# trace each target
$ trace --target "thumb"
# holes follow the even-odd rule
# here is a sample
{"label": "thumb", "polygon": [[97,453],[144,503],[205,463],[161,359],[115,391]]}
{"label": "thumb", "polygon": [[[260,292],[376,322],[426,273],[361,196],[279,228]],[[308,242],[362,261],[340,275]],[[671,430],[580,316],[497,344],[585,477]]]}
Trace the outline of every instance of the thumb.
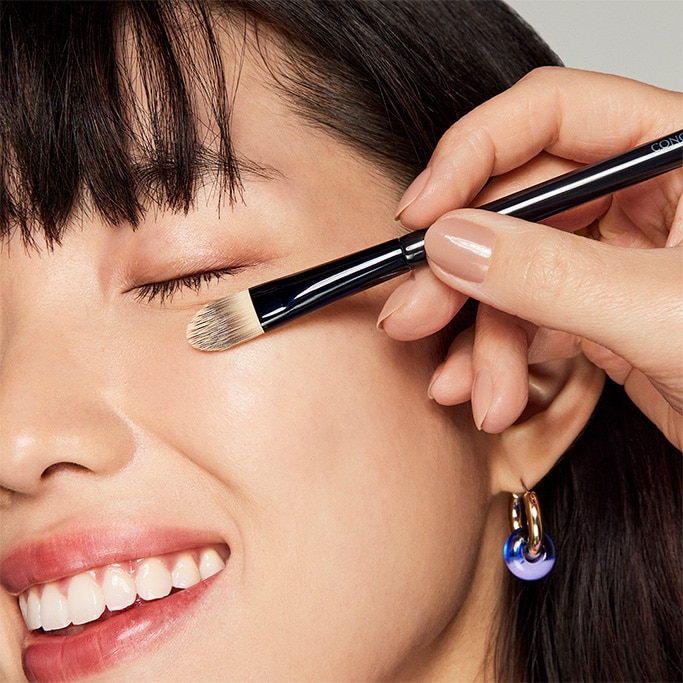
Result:
{"label": "thumb", "polygon": [[425,236],[425,246],[430,264],[437,277],[453,288],[484,303],[538,325],[575,334],[607,347],[652,377],[666,381],[672,370],[672,358],[682,358],[683,308],[681,304],[681,262],[679,249],[634,249],[609,245],[544,226],[484,211],[465,209],[448,213],[435,222]]}

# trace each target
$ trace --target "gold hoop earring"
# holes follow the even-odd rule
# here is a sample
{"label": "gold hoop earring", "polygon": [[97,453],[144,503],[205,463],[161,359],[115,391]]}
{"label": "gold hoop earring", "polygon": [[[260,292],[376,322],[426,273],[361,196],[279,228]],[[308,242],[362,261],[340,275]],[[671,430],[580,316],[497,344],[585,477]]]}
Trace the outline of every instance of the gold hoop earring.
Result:
{"label": "gold hoop earring", "polygon": [[512,532],[506,541],[503,552],[505,561],[508,568],[516,577],[528,581],[537,580],[547,575],[554,565],[556,556],[554,543],[548,534],[544,533],[539,502],[534,491],[526,491],[521,494],[512,494],[510,505],[510,524]]}

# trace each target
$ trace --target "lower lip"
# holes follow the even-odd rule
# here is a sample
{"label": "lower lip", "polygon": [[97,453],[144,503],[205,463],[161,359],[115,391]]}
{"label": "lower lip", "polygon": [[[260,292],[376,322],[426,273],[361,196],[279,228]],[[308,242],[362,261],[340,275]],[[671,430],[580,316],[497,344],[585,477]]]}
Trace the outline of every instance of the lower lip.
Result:
{"label": "lower lip", "polygon": [[185,589],[162,599],[149,602],[92,626],[80,633],[72,636],[52,636],[40,633],[31,633],[23,650],[23,667],[28,679],[39,683],[69,681],[87,676],[121,665],[124,661],[141,655],[161,645],[183,622],[181,616],[197,602],[221,572],[191,588]]}

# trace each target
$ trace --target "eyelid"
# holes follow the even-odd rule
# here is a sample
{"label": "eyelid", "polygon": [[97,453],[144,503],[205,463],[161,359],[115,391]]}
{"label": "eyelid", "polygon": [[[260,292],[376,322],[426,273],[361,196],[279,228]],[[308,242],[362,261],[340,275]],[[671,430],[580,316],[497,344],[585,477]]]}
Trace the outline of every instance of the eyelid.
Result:
{"label": "eyelid", "polygon": [[143,300],[149,303],[158,298],[160,304],[171,300],[174,294],[183,289],[190,289],[198,293],[202,286],[214,280],[219,280],[226,276],[234,275],[243,270],[247,266],[238,266],[195,272],[168,280],[143,284],[135,288],[135,298],[139,301]]}

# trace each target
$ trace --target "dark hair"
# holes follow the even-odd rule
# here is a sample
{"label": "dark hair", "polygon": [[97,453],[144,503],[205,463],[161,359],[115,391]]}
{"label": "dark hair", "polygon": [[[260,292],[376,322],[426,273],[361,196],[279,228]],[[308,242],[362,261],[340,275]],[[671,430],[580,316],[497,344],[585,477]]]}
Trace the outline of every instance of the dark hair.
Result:
{"label": "dark hair", "polygon": [[[321,126],[406,182],[427,162],[437,139],[455,119],[512,84],[534,66],[556,63],[556,57],[508,8],[496,2],[461,2],[381,0],[245,0],[198,2],[3,2],[0,6],[0,88],[0,237],[18,226],[26,238],[41,228],[50,242],[57,238],[74,211],[86,201],[110,223],[138,223],[148,200],[186,211],[193,201],[197,180],[207,169],[216,171],[231,200],[239,193],[238,162],[229,143],[229,102],[214,23],[220,12],[277,29],[289,54],[289,68],[277,74],[295,107],[314,125]],[[194,116],[197,96],[203,97],[211,112],[218,142],[204,144]],[[121,63],[120,34],[125,24],[132,43],[132,63]],[[135,96],[134,77],[143,83],[143,96]]]}
{"label": "dark hair", "polygon": [[[533,68],[560,62],[535,33],[503,3],[448,0],[227,0],[223,2],[117,2],[1,3],[0,14],[0,237],[18,229],[29,242],[42,231],[49,243],[57,239],[74,212],[84,204],[112,223],[137,224],[150,200],[184,212],[190,208],[199,176],[211,170],[233,202],[240,194],[239,167],[230,143],[229,99],[214,24],[221,13],[272,29],[280,38],[289,62],[273,74],[295,109],[313,125],[321,127],[404,183],[423,168],[439,138],[458,117],[508,87]],[[497,648],[497,675],[503,680],[679,680],[681,676],[681,456],[631,403],[621,388],[608,383],[591,423],[561,461],[537,487],[548,529],[552,529],[558,548],[557,566],[547,578],[531,585],[510,581]],[[199,133],[195,117],[197,95],[209,103],[216,137],[207,144]],[[118,41],[124,24],[133,40],[132,63],[122,64]],[[132,87],[133,70],[143,82],[144,100],[136,99]]]}

